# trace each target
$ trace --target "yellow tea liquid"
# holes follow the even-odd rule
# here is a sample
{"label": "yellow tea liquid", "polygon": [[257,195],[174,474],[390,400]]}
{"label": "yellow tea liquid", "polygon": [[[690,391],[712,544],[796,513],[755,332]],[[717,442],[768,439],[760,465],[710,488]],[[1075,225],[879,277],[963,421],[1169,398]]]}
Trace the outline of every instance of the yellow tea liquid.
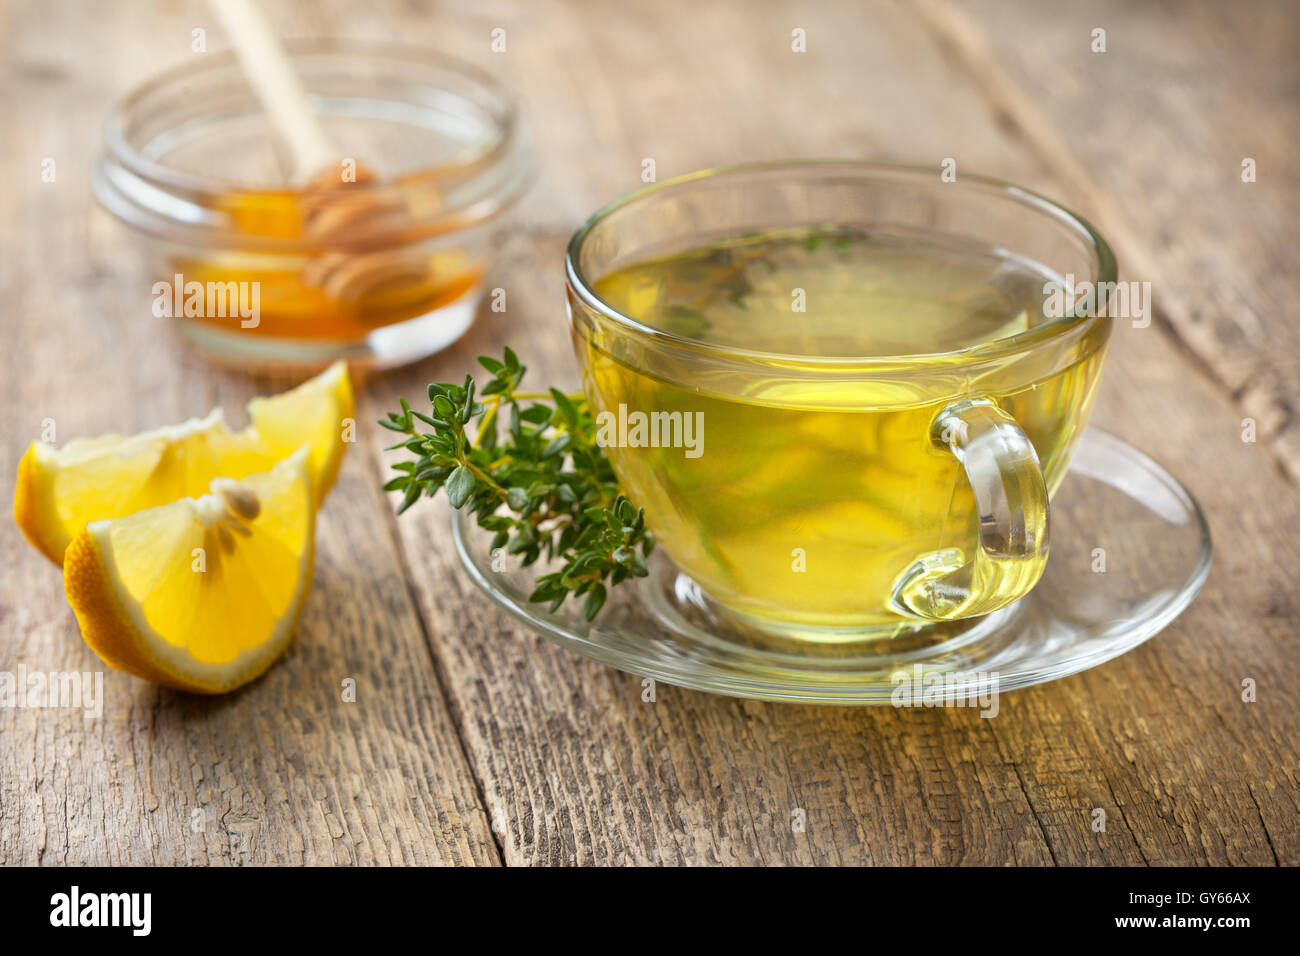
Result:
{"label": "yellow tea liquid", "polygon": [[[965,473],[952,455],[931,439],[935,417],[956,399],[987,396],[1015,417],[1036,448],[1050,491],[1063,479],[1071,446],[1084,424],[1104,353],[1110,323],[1044,318],[1044,284],[1057,277],[1032,263],[980,249],[941,245],[928,240],[829,227],[754,235],[620,268],[595,283],[598,296],[621,313],[679,338],[666,342],[574,310],[586,388],[598,411],[701,414],[702,441],[695,457],[680,447],[629,447],[631,442],[607,449],[624,490],[640,506],[667,554],[712,597],[734,611],[805,637],[913,625],[893,596],[899,576],[923,556],[941,554],[954,569],[971,560],[978,542],[976,506]],[[1003,344],[979,358],[951,354],[996,342]]]}

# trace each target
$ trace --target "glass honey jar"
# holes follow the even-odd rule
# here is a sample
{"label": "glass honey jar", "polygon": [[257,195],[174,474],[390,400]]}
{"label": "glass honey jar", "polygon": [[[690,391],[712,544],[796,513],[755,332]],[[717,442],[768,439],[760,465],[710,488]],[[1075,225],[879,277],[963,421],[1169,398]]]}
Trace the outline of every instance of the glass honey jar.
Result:
{"label": "glass honey jar", "polygon": [[513,101],[493,79],[471,66],[423,49],[350,41],[312,41],[287,44],[292,64],[326,135],[339,149],[338,168],[325,168],[309,183],[291,183],[291,159],[232,54],[196,54],[195,63],[161,74],[132,91],[115,106],[106,122],[104,150],[94,169],[93,188],[98,201],[143,242],[152,276],[152,312],[175,323],[185,338],[221,365],[309,370],[342,358],[360,367],[389,367],[415,361],[452,343],[471,325],[483,294],[493,225],[527,186],[531,167]]}

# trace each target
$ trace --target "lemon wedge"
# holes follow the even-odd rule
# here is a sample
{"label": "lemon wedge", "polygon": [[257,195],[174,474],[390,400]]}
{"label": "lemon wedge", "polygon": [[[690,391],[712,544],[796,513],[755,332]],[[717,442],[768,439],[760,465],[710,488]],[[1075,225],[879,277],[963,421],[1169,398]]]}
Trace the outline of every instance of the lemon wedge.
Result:
{"label": "lemon wedge", "polygon": [[65,590],[86,642],[108,666],[180,690],[208,694],[227,692],[261,675],[287,647],[312,579],[315,507],[309,470],[310,451],[306,446],[267,473],[211,480],[209,492],[114,519],[90,522],[71,540],[64,561]]}
{"label": "lemon wedge", "polygon": [[354,413],[354,399],[345,363],[339,362],[297,388],[273,397],[253,399],[247,406],[251,424],[239,433],[230,431],[218,409],[204,418],[128,436],[112,435],[71,441],[60,450],[39,441],[32,444],[19,463],[13,517],[29,541],[56,564],[62,564],[67,545],[86,523],[121,517],[148,508],[203,494],[214,476],[238,478],[270,468],[303,445],[309,445],[308,468],[315,493],[314,504],[318,506],[336,478],[350,436],[345,432]]}

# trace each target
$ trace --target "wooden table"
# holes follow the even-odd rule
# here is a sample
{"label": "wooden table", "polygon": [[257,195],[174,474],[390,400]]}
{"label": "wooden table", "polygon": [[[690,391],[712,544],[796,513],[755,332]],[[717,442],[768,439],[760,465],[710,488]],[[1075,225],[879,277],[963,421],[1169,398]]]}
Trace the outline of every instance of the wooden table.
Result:
{"label": "wooden table", "polygon": [[[267,6],[285,34],[394,38],[441,48],[481,65],[521,94],[541,167],[537,184],[499,235],[494,284],[509,290],[507,313],[484,312],[467,338],[434,360],[366,383],[359,402],[362,423],[511,343],[541,376],[575,384],[562,303],[561,251],[570,232],[597,206],[639,185],[643,158],[654,158],[660,179],[709,165],[797,156],[858,156],[975,170],[1031,186],[1089,215],[1114,244],[1125,277],[1152,281],[1157,313],[1148,329],[1118,328],[1094,420],[1157,457],[1200,498],[1217,536],[1213,571],[1199,600],[1157,639],[1094,671],[1006,696],[994,721],[966,709],[841,709],[758,704],[659,686],[656,703],[643,703],[638,680],[561,651],[495,612],[457,568],[442,504],[421,506],[397,522],[378,486],[386,472],[381,429],[368,426],[320,517],[316,580],[293,650],[260,681],[223,699],[194,699],[109,671],[101,720],[68,711],[0,711],[0,860],[9,863],[325,863],[1300,864],[1298,573],[1300,566],[1300,273],[1295,269],[1300,11],[1294,3],[1044,4],[1031,0],[729,4],[680,0],[625,4],[304,0]],[[0,496],[9,498],[18,457],[51,417],[61,438],[158,426],[282,385],[214,371],[171,339],[149,312],[151,280],[117,225],[93,205],[87,185],[105,108],[132,84],[189,56],[193,28],[207,27],[209,50],[225,45],[203,3],[73,1],[0,5],[0,171]],[[95,670],[53,570],[6,521],[0,528],[0,670]],[[506,53],[489,49],[495,27],[506,29]],[[339,686],[353,677],[359,699],[344,704]],[[1241,181],[1245,157],[1256,160],[1257,182]],[[1257,681],[1258,700],[1242,702],[1244,678]],[[56,160],[56,182],[41,181],[43,159]],[[1106,30],[1106,52],[1092,52],[1094,27]],[[1090,827],[1096,807],[1108,811],[1104,834]],[[793,30],[805,30],[807,52],[791,51]],[[1254,419],[1258,440],[1243,442],[1243,419]],[[791,831],[794,809],[806,812],[806,832]]]}

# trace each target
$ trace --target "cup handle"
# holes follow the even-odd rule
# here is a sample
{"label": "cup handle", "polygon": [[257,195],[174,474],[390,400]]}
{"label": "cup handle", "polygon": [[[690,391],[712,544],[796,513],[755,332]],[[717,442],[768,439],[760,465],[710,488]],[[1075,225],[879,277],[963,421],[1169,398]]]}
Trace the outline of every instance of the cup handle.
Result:
{"label": "cup handle", "polygon": [[893,595],[896,611],[930,620],[951,620],[985,615],[1020,599],[1034,587],[1045,568],[1049,549],[1049,504],[1044,476],[1034,447],[1014,418],[988,398],[971,398],[948,405],[932,422],[931,439],[962,463],[977,505],[979,544],[972,562],[958,548],[935,552],[918,559],[896,582]]}

